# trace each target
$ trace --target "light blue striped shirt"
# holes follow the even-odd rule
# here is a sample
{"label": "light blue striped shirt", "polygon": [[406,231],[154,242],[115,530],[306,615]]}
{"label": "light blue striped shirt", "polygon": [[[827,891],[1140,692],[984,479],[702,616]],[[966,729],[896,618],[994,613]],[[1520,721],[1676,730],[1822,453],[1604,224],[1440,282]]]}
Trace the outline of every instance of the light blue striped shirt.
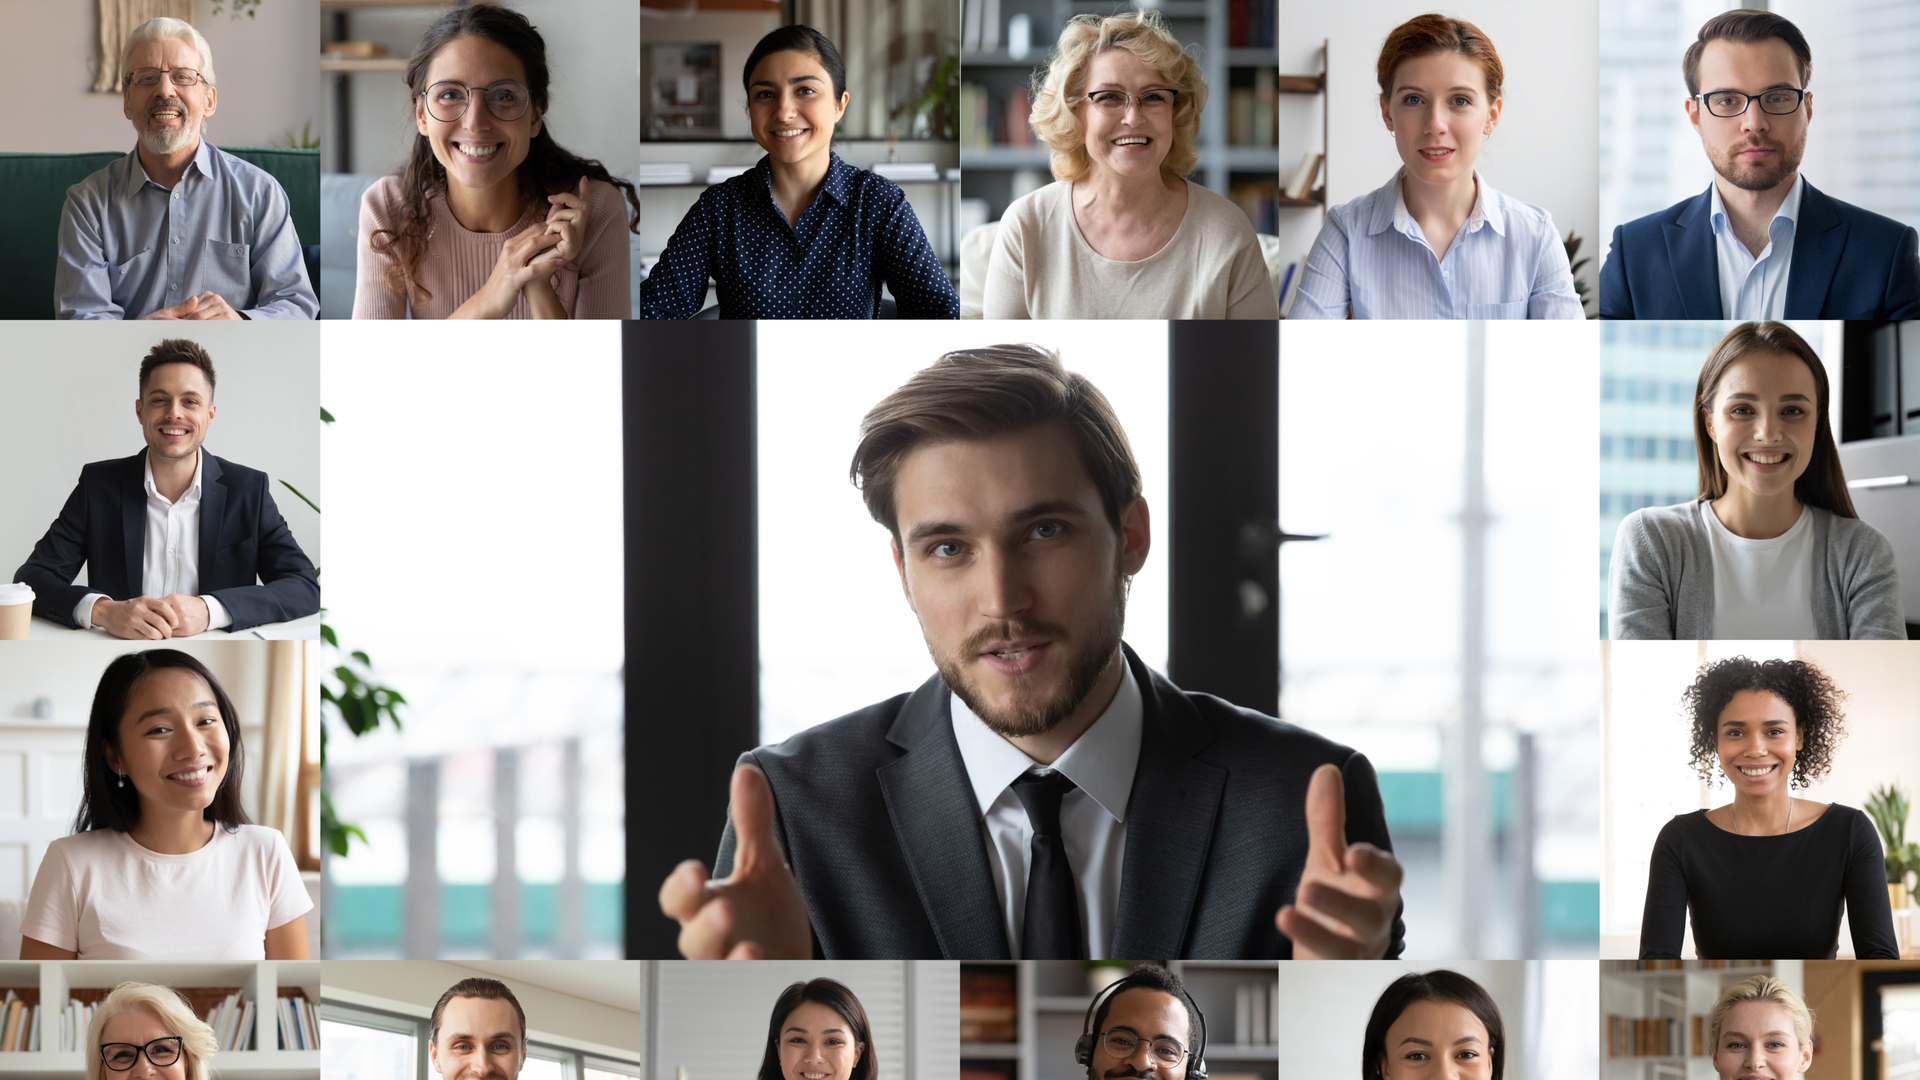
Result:
{"label": "light blue striped shirt", "polygon": [[1756,258],[1732,230],[1717,182],[1711,188],[1711,225],[1715,238],[1717,270],[1723,315],[1726,320],[1783,320],[1788,280],[1797,228],[1797,218],[1804,181],[1798,175],[1769,224],[1769,243]]}
{"label": "light blue striped shirt", "polygon": [[220,295],[234,311],[250,319],[315,319],[319,305],[307,274],[286,193],[271,174],[202,140],[191,164],[171,190],[150,179],[135,150],[69,188],[61,220],[55,282],[58,319],[137,319],[208,290]]}
{"label": "light blue striped shirt", "polygon": [[1442,259],[1437,258],[1405,204],[1399,188],[1403,169],[1377,191],[1332,209],[1309,254],[1290,317],[1301,319],[1345,319],[1350,304],[1355,319],[1580,319],[1586,317],[1575,291],[1566,250],[1547,210],[1502,196],[1475,173],[1479,192],[1474,208]]}

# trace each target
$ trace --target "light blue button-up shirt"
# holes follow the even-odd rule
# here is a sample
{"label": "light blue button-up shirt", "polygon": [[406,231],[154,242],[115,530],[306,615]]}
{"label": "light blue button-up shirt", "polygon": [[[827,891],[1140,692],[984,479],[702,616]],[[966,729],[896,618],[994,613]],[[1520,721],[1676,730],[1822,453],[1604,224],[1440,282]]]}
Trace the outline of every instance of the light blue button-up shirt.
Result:
{"label": "light blue button-up shirt", "polygon": [[59,319],[136,319],[209,290],[218,294],[236,311],[251,319],[314,319],[319,305],[308,278],[285,192],[270,174],[203,141],[179,182],[170,190],[151,180],[134,151],[69,188],[61,222],[55,284]]}
{"label": "light blue button-up shirt", "polygon": [[1724,319],[1731,320],[1775,320],[1784,319],[1787,288],[1804,180],[1798,175],[1768,227],[1769,243],[1756,258],[1733,231],[1717,182],[1711,188],[1711,225],[1715,238],[1717,272]]}
{"label": "light blue button-up shirt", "polygon": [[1564,246],[1547,210],[1502,196],[1475,173],[1479,192],[1473,209],[1443,258],[1438,258],[1406,206],[1400,187],[1402,168],[1385,187],[1331,210],[1307,259],[1289,318],[1345,319],[1349,304],[1356,319],[1584,319]]}

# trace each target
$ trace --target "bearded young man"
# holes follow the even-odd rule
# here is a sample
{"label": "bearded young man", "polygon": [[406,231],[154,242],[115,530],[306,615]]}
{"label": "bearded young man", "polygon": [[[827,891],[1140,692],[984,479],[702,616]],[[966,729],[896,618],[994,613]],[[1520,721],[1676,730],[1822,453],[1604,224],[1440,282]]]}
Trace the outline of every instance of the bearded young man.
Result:
{"label": "bearded young man", "polygon": [[1794,23],[1763,10],[1732,10],[1708,20],[1685,55],[1682,68],[1690,97],[1685,108],[1716,174],[1711,188],[1698,196],[1616,228],[1601,277],[1600,310],[1602,318],[1720,320],[1840,319],[1887,320],[1920,318],[1920,232],[1902,223],[1832,198],[1809,185],[1799,172],[1813,111],[1810,47]]}
{"label": "bearded young man", "polygon": [[1104,395],[1044,349],[1012,345],[948,353],[868,413],[851,471],[872,516],[891,533],[894,564],[939,673],[918,689],[741,756],[713,882],[698,861],[683,862],[661,888],[662,911],[681,921],[680,949],[691,958],[826,957],[834,958],[1395,957],[1403,949],[1399,883],[1373,769],[1362,755],[1298,728],[1204,694],[1184,694],[1121,643],[1128,583],[1150,554],[1150,515],[1129,443]]}
{"label": "bearded young man", "polygon": [[185,21],[157,17],[136,28],[126,44],[122,109],[139,136],[134,150],[68,190],[61,221],[55,282],[57,318],[69,319],[314,319],[320,309],[306,270],[285,191],[269,173],[218,149],[204,139],[204,125],[216,112],[218,94],[211,52],[203,36]]}

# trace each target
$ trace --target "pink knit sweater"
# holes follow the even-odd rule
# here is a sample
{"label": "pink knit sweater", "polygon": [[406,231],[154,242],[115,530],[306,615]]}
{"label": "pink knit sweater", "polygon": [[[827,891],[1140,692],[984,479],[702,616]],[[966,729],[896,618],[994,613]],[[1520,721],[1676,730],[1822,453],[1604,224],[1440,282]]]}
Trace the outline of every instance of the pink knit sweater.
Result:
{"label": "pink knit sweater", "polygon": [[[601,181],[590,181],[584,252],[552,275],[552,284],[563,306],[574,319],[615,319],[628,317],[631,311],[627,205],[619,189]],[[543,217],[549,205],[544,200],[504,233],[473,233],[460,226],[441,196],[430,197],[432,228],[427,251],[416,270],[416,282],[431,293],[431,298],[413,305],[411,318],[444,320],[487,282],[507,239]],[[376,230],[393,228],[399,219],[402,202],[399,176],[385,175],[363,194],[357,238],[358,256],[353,318],[409,318],[407,298],[387,285],[384,274],[393,257],[373,251],[370,239]],[[523,294],[507,317],[515,319],[531,318],[528,302]]]}

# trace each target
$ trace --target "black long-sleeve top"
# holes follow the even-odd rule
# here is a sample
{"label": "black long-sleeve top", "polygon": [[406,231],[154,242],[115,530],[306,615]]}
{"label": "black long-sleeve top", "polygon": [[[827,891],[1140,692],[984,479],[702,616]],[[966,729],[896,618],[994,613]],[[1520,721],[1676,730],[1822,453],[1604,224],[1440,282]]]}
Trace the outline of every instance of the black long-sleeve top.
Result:
{"label": "black long-sleeve top", "polygon": [[1857,959],[1898,959],[1898,952],[1883,871],[1883,852],[1871,820],[1856,809],[1833,803],[1814,823],[1789,834],[1757,837],[1734,834],[1708,821],[1705,810],[1674,817],[1660,832],[1652,854],[1639,951],[1640,958],[1680,958],[1689,906],[1697,955],[1714,959],[1815,959],[1836,957],[1843,902],[1848,916]]}

